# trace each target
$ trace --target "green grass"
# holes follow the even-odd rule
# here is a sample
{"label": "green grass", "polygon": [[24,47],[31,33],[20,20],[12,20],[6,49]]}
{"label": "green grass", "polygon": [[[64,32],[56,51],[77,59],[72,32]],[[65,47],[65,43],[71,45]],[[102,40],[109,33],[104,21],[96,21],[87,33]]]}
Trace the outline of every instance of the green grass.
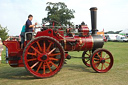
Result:
{"label": "green grass", "polygon": [[[90,66],[90,68],[85,66],[80,58],[72,58],[71,60],[67,60],[67,64],[64,65],[60,72],[56,75],[52,77],[44,79],[36,79],[30,74],[24,69],[26,68],[13,68],[11,67],[7,64],[5,64],[5,61],[2,61],[2,64],[0,64],[0,85],[127,85],[128,83],[128,43],[118,42],[107,42],[106,44],[105,42],[104,48],[108,49],[113,55],[114,57],[114,64],[112,68],[109,72],[105,73],[95,73],[95,72]],[[71,56],[80,57],[81,57],[82,53],[83,52],[71,52],[69,53]],[[5,55],[5,49],[2,54],[2,56]],[[1,58],[4,59],[4,57]]]}

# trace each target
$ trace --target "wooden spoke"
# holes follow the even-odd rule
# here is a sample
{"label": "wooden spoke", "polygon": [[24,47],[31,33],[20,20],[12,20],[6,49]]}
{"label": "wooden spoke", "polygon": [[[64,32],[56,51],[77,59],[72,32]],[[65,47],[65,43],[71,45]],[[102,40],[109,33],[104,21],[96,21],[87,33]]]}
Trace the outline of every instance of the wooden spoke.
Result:
{"label": "wooden spoke", "polygon": [[101,56],[102,59],[102,50],[100,54]]}
{"label": "wooden spoke", "polygon": [[57,53],[53,54],[48,55],[50,56],[54,56],[62,54],[60,53]]}
{"label": "wooden spoke", "polygon": [[103,64],[102,62],[101,70],[103,70]]}
{"label": "wooden spoke", "polygon": [[43,43],[43,52],[45,52],[46,48],[45,41]]}
{"label": "wooden spoke", "polygon": [[27,62],[37,60],[37,58],[32,58],[34,59],[30,59],[26,60],[29,61]]}
{"label": "wooden spoke", "polygon": [[48,47],[46,51],[48,52],[50,48],[53,43],[51,42]]}
{"label": "wooden spoke", "polygon": [[95,58],[93,59],[95,60],[99,60],[101,59]]}
{"label": "wooden spoke", "polygon": [[103,62],[104,67],[107,68],[105,64]]}
{"label": "wooden spoke", "polygon": [[59,66],[55,65],[52,61],[48,61],[55,66],[57,68]]}
{"label": "wooden spoke", "polygon": [[98,68],[100,64],[99,62],[97,65],[96,63],[96,68]]}
{"label": "wooden spoke", "polygon": [[31,66],[31,69],[35,67],[39,62],[37,62]]}
{"label": "wooden spoke", "polygon": [[110,59],[110,56],[109,58],[105,58],[105,60]]}
{"label": "wooden spoke", "polygon": [[89,50],[90,56],[92,54],[91,50],[90,52]]}
{"label": "wooden spoke", "polygon": [[36,52],[34,53],[27,52],[29,53],[26,54],[31,55],[32,55],[36,56]]}
{"label": "wooden spoke", "polygon": [[89,59],[85,62],[87,62],[91,59]]}
{"label": "wooden spoke", "polygon": [[101,61],[97,61],[96,63],[95,61],[95,64],[99,64],[100,62]]}
{"label": "wooden spoke", "polygon": [[40,51],[42,52],[41,46],[40,45],[38,41],[36,42],[38,46]]}
{"label": "wooden spoke", "polygon": [[106,58],[107,54],[103,57]]}
{"label": "wooden spoke", "polygon": [[43,74],[45,74],[45,61],[43,64]]}
{"label": "wooden spoke", "polygon": [[89,56],[91,56],[87,53],[84,53]]}
{"label": "wooden spoke", "polygon": [[48,67],[50,72],[52,72],[51,68],[50,67],[48,62],[46,60],[46,63]]}
{"label": "wooden spoke", "polygon": [[98,57],[101,58],[101,57],[97,52]]}
{"label": "wooden spoke", "polygon": [[110,64],[109,62],[105,61],[105,63]]}
{"label": "wooden spoke", "polygon": [[41,62],[37,70],[35,71],[38,72],[42,65],[42,62]]}
{"label": "wooden spoke", "polygon": [[36,51],[34,52],[38,52],[36,53],[41,54],[37,49],[32,46],[31,47],[32,49]]}
{"label": "wooden spoke", "polygon": [[58,61],[60,59],[53,58],[49,58],[49,60],[53,60]]}
{"label": "wooden spoke", "polygon": [[54,48],[47,54],[50,55],[54,50],[55,52],[56,48]]}

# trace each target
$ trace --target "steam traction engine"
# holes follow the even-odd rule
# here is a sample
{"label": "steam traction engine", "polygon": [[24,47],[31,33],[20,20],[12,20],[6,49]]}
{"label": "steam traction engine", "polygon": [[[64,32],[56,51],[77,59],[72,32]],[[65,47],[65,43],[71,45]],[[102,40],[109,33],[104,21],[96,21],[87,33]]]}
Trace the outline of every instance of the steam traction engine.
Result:
{"label": "steam traction engine", "polygon": [[96,18],[97,8],[93,7],[94,8],[90,8],[91,14],[92,32],[90,35],[88,27],[84,24],[75,28],[78,28],[78,32],[79,34],[74,35],[71,31],[70,33],[70,28],[67,28],[66,31],[66,35],[65,35],[63,30],[60,29],[56,30],[53,28],[47,28],[44,26],[43,26],[41,31],[37,32],[37,33],[32,40],[28,40],[24,42],[24,50],[20,49],[20,42],[18,41],[4,41],[3,43],[8,49],[8,51],[9,57],[7,58],[9,62],[10,66],[15,67],[25,67],[27,71],[28,71],[35,76],[41,78],[51,77],[52,76],[59,72],[63,65],[65,59],[70,59],[70,57],[72,56],[68,55],[68,51],[83,51],[82,58],[83,63],[87,66],[90,67],[92,67],[96,72],[100,72],[101,73],[106,72],[110,70],[113,64],[113,57],[111,53],[107,50],[102,48],[104,44],[103,37],[99,35],[97,35],[96,22]]}

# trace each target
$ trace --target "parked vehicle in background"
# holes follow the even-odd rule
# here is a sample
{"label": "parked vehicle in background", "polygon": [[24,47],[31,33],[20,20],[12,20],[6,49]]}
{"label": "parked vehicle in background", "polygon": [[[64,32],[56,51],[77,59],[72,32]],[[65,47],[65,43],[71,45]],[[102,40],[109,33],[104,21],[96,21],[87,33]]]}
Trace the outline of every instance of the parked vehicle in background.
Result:
{"label": "parked vehicle in background", "polygon": [[117,41],[126,42],[128,41],[128,40],[125,36],[119,35],[116,37]]}
{"label": "parked vehicle in background", "polygon": [[117,41],[116,37],[120,34],[105,34],[105,38],[106,37],[108,41]]}

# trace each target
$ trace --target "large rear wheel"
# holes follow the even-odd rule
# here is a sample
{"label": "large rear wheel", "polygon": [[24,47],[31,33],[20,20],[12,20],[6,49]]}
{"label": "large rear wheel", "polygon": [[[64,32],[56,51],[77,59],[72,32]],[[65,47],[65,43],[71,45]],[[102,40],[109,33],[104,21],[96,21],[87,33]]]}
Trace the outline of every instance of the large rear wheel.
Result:
{"label": "large rear wheel", "polygon": [[50,37],[46,36],[41,36],[43,37],[38,37],[29,42],[25,48],[23,52],[23,61],[24,65],[27,70],[28,71],[35,76],[39,78],[43,78],[50,77],[54,75],[59,72],[62,66],[63,66],[64,60],[64,51],[62,47],[58,41]]}

